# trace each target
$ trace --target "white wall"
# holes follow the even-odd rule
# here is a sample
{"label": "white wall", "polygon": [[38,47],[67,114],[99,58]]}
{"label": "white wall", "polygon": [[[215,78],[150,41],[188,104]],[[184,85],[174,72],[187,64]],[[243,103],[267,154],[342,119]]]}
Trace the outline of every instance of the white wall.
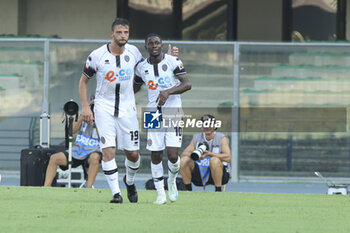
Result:
{"label": "white wall", "polygon": [[1,0],[0,3],[0,7],[1,11],[0,16],[0,34],[12,34],[17,35],[18,31],[18,0]]}
{"label": "white wall", "polygon": [[63,38],[71,38],[108,39],[111,25],[116,16],[116,1],[114,0],[63,0],[53,0],[49,1],[45,0],[28,0],[27,5],[26,34],[37,34],[43,36],[48,36],[57,35]]}
{"label": "white wall", "polygon": [[347,0],[346,2],[346,27],[345,25],[346,29],[346,40],[350,40],[350,24],[348,23],[347,22],[350,22],[350,0]]}
{"label": "white wall", "polygon": [[237,28],[237,36],[239,41],[282,41],[282,0],[238,0],[238,15],[237,19],[238,23]]}

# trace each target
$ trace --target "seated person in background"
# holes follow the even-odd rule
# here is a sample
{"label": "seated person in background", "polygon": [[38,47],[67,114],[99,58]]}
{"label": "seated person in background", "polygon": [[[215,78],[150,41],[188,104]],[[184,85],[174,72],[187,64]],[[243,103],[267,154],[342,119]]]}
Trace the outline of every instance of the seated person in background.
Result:
{"label": "seated person in background", "polygon": [[[194,135],[191,142],[181,155],[181,161],[180,170],[182,178],[187,190],[192,191],[191,181],[197,186],[204,186],[210,184],[215,185],[215,191],[222,191],[222,185],[226,184],[230,178],[230,168],[231,154],[227,137],[223,134],[216,131],[215,127],[207,127],[209,128],[202,127],[203,132]],[[197,161],[191,160],[191,153],[197,148],[200,143],[207,143],[208,147]],[[207,114],[201,118],[202,122],[210,120],[215,122],[215,118],[211,115]]]}
{"label": "seated person in background", "polygon": [[[72,167],[74,168],[80,165],[84,166],[85,168],[89,168],[88,173],[88,178],[86,187],[91,189],[94,182],[98,172],[100,162],[102,157],[102,153],[100,152],[99,139],[95,123],[91,124],[86,123],[80,115],[78,119],[73,125],[73,133],[79,132],[74,143],[72,147]],[[68,158],[69,154],[68,150],[66,151],[53,154],[50,158],[46,173],[44,186],[51,186],[53,180],[56,175],[57,167],[58,165],[63,170],[68,170]],[[92,109],[93,107],[94,95],[90,100],[90,105]]]}

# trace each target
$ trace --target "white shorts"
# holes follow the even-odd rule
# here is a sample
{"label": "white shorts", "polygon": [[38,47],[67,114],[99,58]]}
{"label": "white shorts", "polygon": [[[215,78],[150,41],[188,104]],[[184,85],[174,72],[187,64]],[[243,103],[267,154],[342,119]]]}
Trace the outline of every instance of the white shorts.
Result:
{"label": "white shorts", "polygon": [[147,135],[147,144],[146,149],[150,151],[161,151],[165,149],[167,147],[175,147],[180,148],[182,144],[182,128],[181,128],[176,131],[174,129],[167,131],[164,132],[163,130],[159,131],[160,130],[148,130]]}
{"label": "white shorts", "polygon": [[119,151],[120,150],[127,150],[132,151],[139,150],[139,127],[138,120],[136,115],[129,117],[118,118],[106,112],[95,109],[94,113],[95,121],[100,138],[100,145],[101,149],[109,147],[116,147],[116,138]]}

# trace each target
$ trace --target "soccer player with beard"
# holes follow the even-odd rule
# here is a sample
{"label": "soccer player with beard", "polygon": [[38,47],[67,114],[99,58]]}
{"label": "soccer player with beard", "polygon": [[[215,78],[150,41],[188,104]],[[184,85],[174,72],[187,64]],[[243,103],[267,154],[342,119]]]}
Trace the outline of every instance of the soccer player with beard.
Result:
{"label": "soccer player with beard", "polygon": [[[136,75],[134,81],[134,89],[136,93],[144,82],[148,87],[148,97],[149,101],[147,107],[149,109],[156,109],[162,113],[163,120],[174,120],[172,116],[168,119],[166,115],[178,115],[181,117],[174,116],[176,120],[181,120],[182,109],[181,94],[191,89],[191,85],[181,61],[179,58],[166,54],[162,53],[163,44],[160,36],[151,32],[146,38],[145,43],[145,47],[149,54],[148,58],[138,64],[135,71]],[[182,128],[177,127],[173,128],[156,130],[148,130],[147,135],[147,148],[151,153],[151,167],[153,180],[158,194],[157,198],[154,204],[166,204],[166,197],[164,187],[162,156],[163,151],[166,147],[168,158],[168,195],[171,202],[176,201],[178,197],[178,193],[176,185],[176,177],[180,168],[180,160],[178,152],[182,142]]]}
{"label": "soccer player with beard", "polygon": [[[79,91],[82,107],[83,120],[91,124],[95,121],[99,134],[103,156],[102,163],[102,167],[113,196],[111,203],[122,203],[123,199],[120,191],[118,179],[118,168],[115,160],[116,150],[116,138],[118,145],[118,149],[123,150],[126,157],[125,161],[126,173],[123,180],[127,188],[127,194],[129,201],[134,203],[138,201],[138,197],[134,180],[140,164],[139,145],[139,128],[133,88],[134,69],[136,64],[142,60],[142,56],[139,50],[134,46],[127,43],[129,38],[129,23],[126,19],[118,18],[112,23],[111,33],[112,41],[102,46],[91,52],[87,59],[79,84]],[[94,115],[91,110],[87,98],[87,88],[88,82],[94,75],[96,75],[96,83]],[[178,49],[172,50],[169,44],[170,51],[176,54]]]}

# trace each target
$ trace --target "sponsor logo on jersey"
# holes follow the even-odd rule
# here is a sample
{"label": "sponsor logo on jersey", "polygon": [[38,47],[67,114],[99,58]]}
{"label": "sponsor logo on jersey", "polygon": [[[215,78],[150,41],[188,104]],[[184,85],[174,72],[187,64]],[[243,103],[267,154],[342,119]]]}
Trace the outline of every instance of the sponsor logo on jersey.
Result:
{"label": "sponsor logo on jersey", "polygon": [[147,84],[149,89],[154,90],[156,90],[158,87],[159,86],[163,88],[167,88],[171,86],[171,82],[172,82],[170,77],[166,76],[167,77],[160,77],[157,81],[149,80]]}
{"label": "sponsor logo on jersey", "polygon": [[150,80],[147,84],[149,89],[154,90],[156,90],[158,86],[158,85],[153,82],[155,81]]}
{"label": "sponsor logo on jersey", "polygon": [[105,79],[111,82],[112,82],[118,79],[118,81],[126,81],[131,79],[132,78],[133,70],[131,69],[120,69],[116,72],[112,71],[107,72]]}

